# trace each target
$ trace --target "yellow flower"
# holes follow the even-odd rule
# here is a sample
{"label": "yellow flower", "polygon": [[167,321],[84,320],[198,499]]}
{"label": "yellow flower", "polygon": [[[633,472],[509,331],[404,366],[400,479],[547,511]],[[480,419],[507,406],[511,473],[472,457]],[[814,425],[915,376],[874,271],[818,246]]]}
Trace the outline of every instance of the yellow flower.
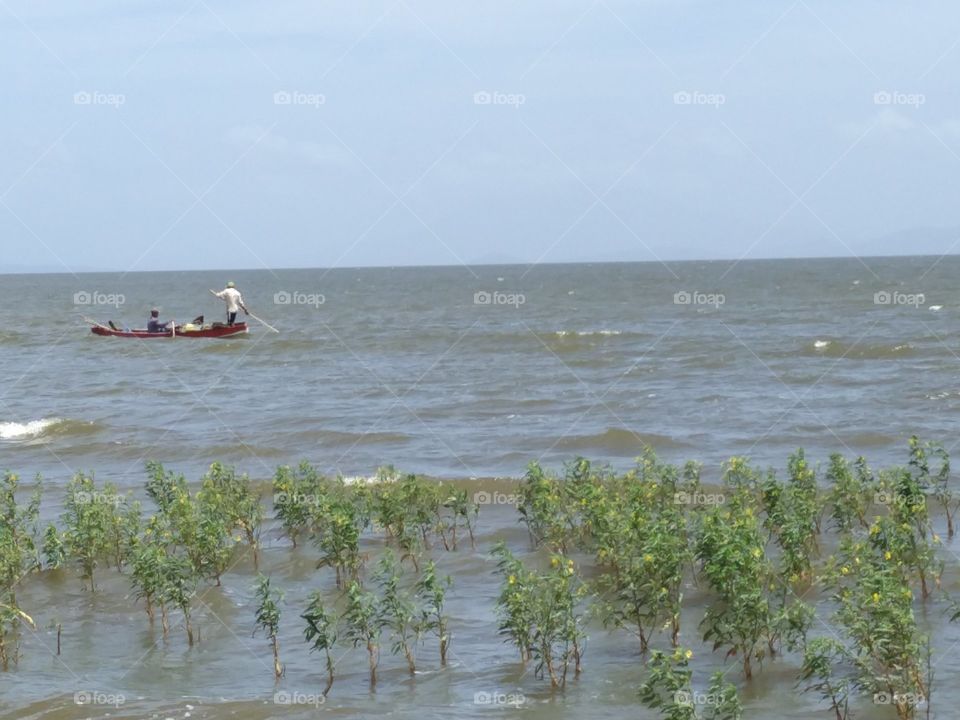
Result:
{"label": "yellow flower", "polygon": [[762,551],[758,548],[754,548],[752,552],[752,554],[754,558],[758,558],[762,555]]}
{"label": "yellow flower", "polygon": [[690,660],[693,656],[693,652],[690,650],[686,650],[684,654],[684,657],[688,660]]}
{"label": "yellow flower", "polygon": [[880,599],[880,597],[879,593],[875,592],[874,592],[872,596],[873,601],[874,603],[878,603]]}
{"label": "yellow flower", "polygon": [[892,554],[890,551],[886,551],[884,554],[884,555],[885,560],[889,560],[888,561],[892,559]]}
{"label": "yellow flower", "polygon": [[854,560],[855,564],[860,565],[861,563],[860,558],[858,557],[854,557]]}
{"label": "yellow flower", "polygon": [[841,573],[844,575],[848,575],[849,573],[849,568],[845,566],[841,567]]}
{"label": "yellow flower", "polygon": [[551,567],[557,568],[555,567],[557,567],[559,563],[559,559],[555,557],[554,557],[552,558],[551,559]]}
{"label": "yellow flower", "polygon": [[643,560],[646,562],[652,562],[653,558],[653,556],[648,553],[643,555]]}
{"label": "yellow flower", "polygon": [[516,583],[516,579],[514,575],[510,575],[508,578],[508,584],[512,585]]}

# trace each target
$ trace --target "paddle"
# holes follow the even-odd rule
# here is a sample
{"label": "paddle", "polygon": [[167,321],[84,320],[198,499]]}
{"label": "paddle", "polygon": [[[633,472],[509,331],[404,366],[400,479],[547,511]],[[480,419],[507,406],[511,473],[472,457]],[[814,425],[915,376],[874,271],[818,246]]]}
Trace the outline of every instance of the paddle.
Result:
{"label": "paddle", "polygon": [[[268,329],[278,334],[280,331],[262,319],[251,313],[247,310],[245,310],[247,315],[260,323]],[[217,295],[216,291],[210,289],[211,294]]]}

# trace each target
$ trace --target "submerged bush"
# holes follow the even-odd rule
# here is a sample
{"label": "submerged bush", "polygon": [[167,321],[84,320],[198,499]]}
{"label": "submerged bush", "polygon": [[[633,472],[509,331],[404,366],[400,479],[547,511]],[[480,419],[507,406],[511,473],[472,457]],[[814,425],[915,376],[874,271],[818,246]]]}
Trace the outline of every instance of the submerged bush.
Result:
{"label": "submerged bush", "polygon": [[565,687],[570,663],[578,675],[581,670],[582,646],[585,634],[582,628],[583,618],[578,606],[586,593],[586,588],[576,575],[573,560],[561,555],[553,555],[550,559],[549,569],[542,573],[529,570],[513,556],[502,542],[493,549],[503,583],[498,605],[498,613],[501,619],[500,633],[508,636],[520,650],[522,660],[536,659],[535,676],[549,677],[552,687]]}

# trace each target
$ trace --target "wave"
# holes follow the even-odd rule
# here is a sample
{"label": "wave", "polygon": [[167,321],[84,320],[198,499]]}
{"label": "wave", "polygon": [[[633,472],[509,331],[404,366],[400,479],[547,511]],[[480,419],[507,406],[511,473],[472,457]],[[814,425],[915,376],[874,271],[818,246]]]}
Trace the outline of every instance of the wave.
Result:
{"label": "wave", "polygon": [[569,337],[574,336],[581,337],[604,336],[617,336],[623,334],[621,330],[603,329],[601,330],[570,331],[562,330],[554,332],[553,335],[557,337]]}
{"label": "wave", "polygon": [[0,440],[30,440],[52,436],[61,437],[83,435],[97,432],[100,428],[97,423],[85,421],[57,418],[42,418],[21,423],[10,421],[0,423]]}
{"label": "wave", "polygon": [[12,440],[35,437],[40,435],[50,428],[62,422],[59,418],[45,418],[37,420],[29,421],[25,423],[9,422],[0,422],[0,439]]}
{"label": "wave", "polygon": [[651,433],[641,433],[619,428],[609,428],[605,431],[597,434],[565,437],[558,442],[556,447],[569,451],[601,451],[624,457],[632,457],[638,455],[646,445],[656,450],[668,448],[683,448],[688,446],[667,436]]}
{"label": "wave", "polygon": [[893,345],[887,344],[872,344],[857,342],[852,343],[831,339],[817,339],[803,347],[802,355],[836,358],[859,359],[888,359],[911,356],[916,353],[916,349],[910,342]]}
{"label": "wave", "polygon": [[354,445],[358,446],[384,444],[403,444],[415,439],[408,434],[395,432],[376,432],[358,433],[324,430],[304,430],[297,432],[285,434],[283,438],[307,442],[319,445],[331,447],[349,446]]}
{"label": "wave", "polygon": [[27,335],[14,331],[0,331],[0,345],[13,345],[25,343],[28,338]]}

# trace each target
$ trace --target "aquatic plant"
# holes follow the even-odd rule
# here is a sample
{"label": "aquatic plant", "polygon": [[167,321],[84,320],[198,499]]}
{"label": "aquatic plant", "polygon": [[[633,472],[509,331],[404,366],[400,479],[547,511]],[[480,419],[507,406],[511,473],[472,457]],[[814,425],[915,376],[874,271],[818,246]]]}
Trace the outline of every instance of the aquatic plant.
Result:
{"label": "aquatic plant", "polygon": [[[159,572],[159,583],[156,594],[160,597],[163,608],[169,605],[180,610],[183,615],[185,629],[190,647],[194,646],[194,634],[192,622],[192,601],[197,587],[197,578],[189,559],[175,555],[163,554],[158,568]],[[258,610],[258,624],[262,618]]]}
{"label": "aquatic plant", "polygon": [[840,533],[848,533],[859,527],[864,529],[868,527],[866,517],[870,502],[869,496],[873,491],[875,480],[863,457],[858,457],[852,471],[847,460],[841,454],[835,453],[830,456],[829,465],[825,476],[830,486],[826,498],[826,503],[835,526]]}
{"label": "aquatic plant", "polygon": [[561,482],[556,478],[547,474],[537,462],[529,464],[519,490],[519,502],[517,509],[526,525],[532,541],[534,545],[544,544],[553,549],[563,551],[566,547],[568,525]]}
{"label": "aquatic plant", "polygon": [[382,632],[381,617],[376,596],[372,593],[364,590],[355,579],[350,584],[347,590],[347,603],[341,615],[345,628],[344,636],[355,648],[364,645],[367,649],[371,688],[375,686],[377,681],[377,669],[379,662],[380,640]]}
{"label": "aquatic plant", "polygon": [[6,602],[10,607],[16,608],[16,588],[26,574],[40,567],[35,540],[41,499],[41,488],[39,477],[32,493],[26,504],[18,504],[16,494],[20,485],[18,476],[7,471],[0,482],[0,594],[0,602]]}
{"label": "aquatic plant", "polygon": [[45,567],[48,569],[59,569],[66,562],[66,550],[62,534],[59,532],[55,524],[49,523],[44,531],[41,549],[44,560]]}
{"label": "aquatic plant", "polygon": [[764,553],[764,544],[750,494],[741,488],[725,504],[712,507],[705,511],[696,537],[695,552],[703,573],[716,596],[709,605],[701,622],[704,640],[713,642],[714,650],[727,647],[727,656],[740,655],[744,674],[747,679],[752,678],[752,660],[765,657],[764,640],[769,640],[772,632],[773,613],[767,591],[774,573]]}
{"label": "aquatic plant", "polygon": [[107,529],[107,542],[109,546],[113,562],[118,572],[122,572],[124,568],[129,562],[135,540],[140,532],[142,520],[141,509],[139,502],[130,502],[128,498],[124,498],[123,509],[115,505],[109,516],[109,523]]}
{"label": "aquatic plant", "polygon": [[641,527],[628,530],[623,542],[613,551],[611,561],[616,569],[600,577],[595,584],[600,594],[599,613],[605,625],[626,629],[636,635],[640,643],[640,651],[646,654],[652,632],[664,626],[671,629],[671,642],[675,647],[679,641],[680,619],[684,568],[691,558],[683,513],[663,506],[653,517],[646,519]]}
{"label": "aquatic plant", "polygon": [[[678,647],[669,655],[659,651],[654,651],[647,666],[648,675],[639,692],[641,703],[658,712],[666,720],[741,720],[742,710],[735,685],[723,683],[724,673],[719,671],[713,674],[706,694],[695,692],[692,687],[692,672],[689,668],[689,661],[692,657],[692,651]],[[702,712],[698,711],[700,706],[706,709]]]}
{"label": "aquatic plant", "polygon": [[565,687],[569,665],[573,662],[575,674],[581,671],[582,644],[585,634],[582,628],[582,617],[578,610],[579,601],[586,595],[586,588],[576,575],[573,560],[561,555],[551,555],[549,568],[544,574],[528,570],[512,554],[502,542],[493,551],[498,563],[498,571],[504,579],[497,608],[501,619],[500,633],[507,635],[520,650],[522,660],[536,659],[535,676],[549,677],[552,687]]}
{"label": "aquatic plant", "polygon": [[308,598],[308,605],[301,618],[305,620],[307,625],[304,632],[305,641],[311,645],[311,651],[323,651],[325,655],[325,666],[327,674],[327,684],[323,691],[323,697],[327,696],[334,682],[335,663],[331,653],[338,639],[336,619],[329,614],[324,605],[321,593],[315,590]]}
{"label": "aquatic plant", "polygon": [[146,466],[148,478],[145,487],[147,494],[154,502],[161,512],[166,512],[179,498],[188,493],[186,480],[183,475],[166,470],[162,464],[156,461],[147,461]]}
{"label": "aquatic plant", "polygon": [[326,498],[326,481],[313,466],[304,461],[295,469],[288,466],[278,467],[273,480],[273,503],[275,515],[280,522],[285,534],[296,549],[300,535],[315,531],[315,514],[312,508],[324,505]]}
{"label": "aquatic plant", "polygon": [[34,628],[33,619],[18,605],[16,591],[18,585],[27,574],[39,567],[35,539],[41,496],[40,482],[38,477],[35,488],[27,503],[22,505],[17,502],[16,495],[19,485],[19,477],[7,471],[0,483],[0,669],[7,671],[11,662],[15,664],[19,661],[19,642],[18,629],[22,623]]}
{"label": "aquatic plant", "polygon": [[232,526],[230,517],[219,504],[219,496],[213,493],[201,491],[192,496],[185,485],[178,484],[171,487],[167,499],[159,513],[149,519],[148,525],[154,538],[160,538],[175,552],[183,552],[190,560],[195,574],[202,579],[211,580],[220,585],[221,577],[229,565],[234,545],[241,541],[231,536]]}
{"label": "aquatic plant", "polygon": [[389,630],[392,654],[397,655],[402,653],[406,661],[411,675],[416,673],[416,662],[414,650],[421,637],[423,629],[420,624],[416,606],[408,594],[400,586],[402,571],[393,552],[388,549],[379,562],[375,578],[380,588],[381,594],[377,607],[379,615],[378,621],[381,628]]}
{"label": "aquatic plant", "polygon": [[336,586],[341,589],[349,581],[358,579],[362,561],[359,551],[359,542],[361,530],[361,519],[355,505],[347,499],[337,498],[332,501],[328,514],[321,519],[318,534],[315,540],[323,554],[316,567],[328,566],[334,568],[336,576]]}
{"label": "aquatic plant", "polygon": [[450,642],[450,636],[448,628],[449,620],[445,613],[444,606],[447,588],[452,584],[451,578],[438,576],[435,562],[431,559],[424,568],[422,573],[415,586],[415,594],[419,601],[421,614],[418,631],[421,636],[426,633],[432,633],[438,637],[441,666],[445,666],[447,661],[447,653]]}
{"label": "aquatic plant", "polygon": [[[147,614],[152,624],[154,617],[154,606],[159,605],[164,608],[163,602],[165,598],[162,593],[163,580],[162,576],[164,559],[166,555],[166,548],[152,536],[152,530],[148,528],[147,535],[137,541],[132,556],[131,584],[134,590],[136,598],[144,601]],[[163,614],[164,634],[166,634],[166,614],[164,609]]]}
{"label": "aquatic plant", "polygon": [[[960,506],[960,498],[956,498],[949,486],[950,466],[949,456],[946,450],[938,443],[929,442],[923,443],[916,436],[912,436],[909,441],[910,453],[909,465],[919,487],[932,494],[942,507],[947,521],[947,533],[948,539],[952,539],[955,533],[954,519],[957,511]],[[931,473],[929,461],[931,456],[939,461],[940,465],[935,473]]]}
{"label": "aquatic plant", "polygon": [[259,573],[255,586],[255,597],[257,604],[254,635],[257,629],[262,629],[270,640],[273,656],[274,677],[277,681],[283,675],[284,669],[279,657],[279,642],[280,604],[283,598],[282,591],[272,589],[270,579]]}
{"label": "aquatic plant", "polygon": [[106,484],[102,490],[98,490],[93,477],[78,472],[68,484],[62,519],[65,526],[64,541],[67,556],[76,560],[81,570],[81,578],[89,583],[91,591],[95,590],[94,573],[99,561],[111,554],[111,531],[116,525],[117,504],[123,500],[112,485]]}
{"label": "aquatic plant", "polygon": [[25,624],[33,629],[37,629],[33,619],[25,612],[14,604],[9,602],[0,602],[0,670],[8,671],[11,663],[17,664],[20,656],[19,647],[19,638],[17,631],[21,624]]}
{"label": "aquatic plant", "polygon": [[775,539],[780,548],[781,578],[788,584],[811,580],[812,575],[812,559],[818,552],[817,540],[822,509],[814,471],[806,461],[803,451],[799,450],[790,456],[788,463],[789,478],[786,483],[780,483],[771,472],[761,484],[761,506],[766,515],[763,525]]}
{"label": "aquatic plant", "polygon": [[[458,529],[462,526],[467,532],[470,542],[471,548],[475,548],[474,526],[479,512],[479,503],[470,500],[466,489],[441,485],[438,491],[441,495],[442,501],[441,505],[450,515],[449,521],[441,518],[439,524],[440,533],[445,549],[454,551],[458,549]],[[447,535],[448,530],[450,534],[449,541]]]}
{"label": "aquatic plant", "polygon": [[[852,687],[873,698],[875,703],[892,705],[901,720],[916,718],[919,706],[925,704],[929,697],[931,679],[929,638],[920,631],[913,612],[913,595],[904,565],[885,544],[874,540],[845,541],[826,569],[824,579],[836,606],[835,620],[845,638],[806,644],[803,675],[817,679],[813,687],[829,700],[838,717],[845,711],[848,693]],[[873,531],[890,519],[882,519],[871,528],[871,536],[880,535],[884,530]]]}
{"label": "aquatic plant", "polygon": [[221,513],[226,526],[230,532],[236,530],[242,533],[253,556],[255,570],[259,567],[259,538],[264,515],[259,495],[253,491],[249,478],[245,475],[238,476],[233,468],[214,462],[203,478],[199,498],[201,502]]}

